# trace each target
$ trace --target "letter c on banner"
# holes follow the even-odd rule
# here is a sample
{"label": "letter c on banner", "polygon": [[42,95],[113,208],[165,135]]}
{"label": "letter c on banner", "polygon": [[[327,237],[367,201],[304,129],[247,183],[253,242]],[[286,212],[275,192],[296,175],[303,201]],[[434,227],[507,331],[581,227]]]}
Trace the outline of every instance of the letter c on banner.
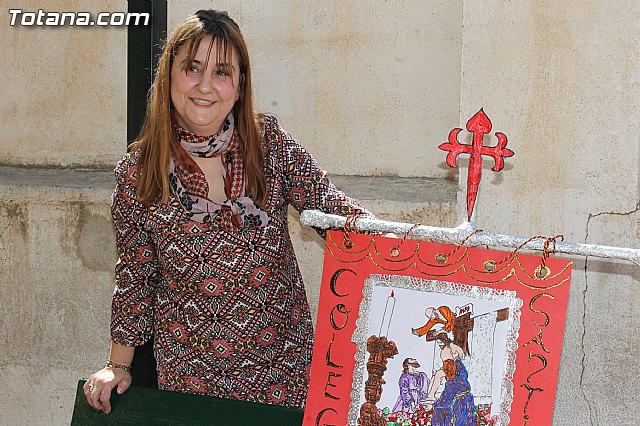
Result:
{"label": "letter c on banner", "polygon": [[349,269],[343,269],[345,268],[341,269],[338,269],[333,275],[330,281],[330,287],[331,291],[335,296],[340,297],[345,297],[349,295],[349,293],[342,294],[337,292],[336,288],[336,284],[339,276],[344,272],[349,272],[356,276],[357,274],[353,271]]}
{"label": "letter c on banner", "polygon": [[[316,418],[316,426],[318,426],[320,425],[320,421],[323,416],[327,411],[331,411],[335,414],[337,414],[337,412],[335,409],[331,408],[326,408],[321,411],[320,412]],[[322,425],[325,426],[335,426],[333,425],[327,425],[326,423]]]}

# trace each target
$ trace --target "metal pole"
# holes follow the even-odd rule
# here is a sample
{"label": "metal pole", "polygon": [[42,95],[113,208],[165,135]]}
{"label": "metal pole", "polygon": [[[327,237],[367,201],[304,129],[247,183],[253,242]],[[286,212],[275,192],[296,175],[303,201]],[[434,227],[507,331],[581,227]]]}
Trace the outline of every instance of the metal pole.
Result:
{"label": "metal pole", "polygon": [[148,13],[151,18],[150,25],[132,25],[128,27],[127,56],[127,143],[129,144],[137,138],[144,120],[146,109],[148,93],[152,83],[156,67],[167,30],[167,0],[128,0],[128,12],[137,13]]}
{"label": "metal pole", "polygon": [[[611,247],[593,244],[580,244],[557,241],[555,247],[555,252],[566,254],[628,260],[640,266],[640,249]],[[456,228],[440,228],[421,225],[414,228],[410,234],[414,237],[435,240],[440,242],[458,244],[476,230],[473,222],[464,222]],[[526,242],[529,238],[505,235],[487,232],[478,232],[467,240],[468,245],[475,246],[485,245],[493,247],[505,247],[516,248]],[[344,227],[346,217],[328,214],[315,210],[306,210],[301,215],[301,223],[306,226],[324,229],[332,228],[339,229]],[[356,226],[359,231],[371,231],[385,233],[390,232],[398,235],[402,235],[409,231],[413,224],[386,221],[374,219],[360,218],[356,220]],[[529,241],[524,248],[528,250],[543,250],[545,239],[540,238]]]}

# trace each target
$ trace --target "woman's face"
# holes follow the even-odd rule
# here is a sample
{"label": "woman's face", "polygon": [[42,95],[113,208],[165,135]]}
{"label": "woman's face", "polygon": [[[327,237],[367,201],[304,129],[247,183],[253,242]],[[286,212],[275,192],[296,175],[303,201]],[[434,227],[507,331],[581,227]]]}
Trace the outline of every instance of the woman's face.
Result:
{"label": "woman's face", "polygon": [[219,132],[225,119],[233,107],[239,95],[239,62],[236,50],[229,46],[232,50],[232,60],[230,64],[224,63],[217,63],[217,50],[222,48],[219,42],[214,42],[207,58],[207,53],[211,40],[209,35],[201,41],[197,49],[191,68],[186,69],[188,47],[184,45],[179,49],[173,61],[171,72],[171,99],[178,123],[187,130],[198,135],[209,136]]}

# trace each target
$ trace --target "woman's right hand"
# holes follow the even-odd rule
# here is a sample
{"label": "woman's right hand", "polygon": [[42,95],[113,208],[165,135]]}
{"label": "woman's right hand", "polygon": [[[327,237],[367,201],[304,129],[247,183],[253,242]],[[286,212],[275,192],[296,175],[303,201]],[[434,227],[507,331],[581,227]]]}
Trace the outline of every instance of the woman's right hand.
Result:
{"label": "woman's right hand", "polygon": [[84,393],[88,403],[94,410],[103,410],[105,414],[109,414],[111,410],[110,398],[112,390],[117,386],[117,393],[122,394],[128,389],[131,384],[132,380],[130,373],[121,368],[109,367],[105,367],[89,377],[83,387]]}

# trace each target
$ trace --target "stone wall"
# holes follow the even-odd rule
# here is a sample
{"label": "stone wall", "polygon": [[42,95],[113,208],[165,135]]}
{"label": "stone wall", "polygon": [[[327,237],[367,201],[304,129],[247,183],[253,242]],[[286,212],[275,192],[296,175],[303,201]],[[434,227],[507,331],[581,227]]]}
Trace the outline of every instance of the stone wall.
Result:
{"label": "stone wall", "polygon": [[110,294],[113,290],[113,267],[116,257],[108,201],[112,189],[111,178],[100,172],[69,173],[83,180],[83,187],[58,171],[29,169],[23,181],[24,169],[0,168],[0,253],[0,341],[0,425],[69,424],[73,402],[75,384],[79,378],[87,376],[91,369],[103,362],[109,339],[108,330]]}
{"label": "stone wall", "polygon": [[[461,104],[461,125],[482,106],[493,120],[494,131],[504,131],[509,136],[509,146],[516,152],[501,175],[492,177],[487,169],[478,203],[477,223],[486,230],[525,236],[564,234],[566,241],[640,248],[640,132],[640,3],[634,1],[586,2],[558,1],[472,1],[464,1]],[[634,309],[640,298],[640,267],[629,263],[590,258],[586,260],[577,258],[574,268],[554,418],[554,425],[635,425],[640,411],[637,389],[640,383],[637,373],[640,321]]]}
{"label": "stone wall", "polygon": [[91,12],[95,17],[98,12],[127,12],[127,0],[108,1],[104,0],[80,1],[28,0],[17,2],[7,1],[0,3],[0,36],[2,40],[0,71],[4,78],[0,82],[0,116],[2,120],[2,136],[0,140],[0,164],[48,167],[83,167],[87,168],[110,167],[121,157],[126,139],[126,71],[127,27],[79,26],[54,27],[10,25],[9,9],[21,9],[26,12],[36,12],[40,9],[49,12]]}

